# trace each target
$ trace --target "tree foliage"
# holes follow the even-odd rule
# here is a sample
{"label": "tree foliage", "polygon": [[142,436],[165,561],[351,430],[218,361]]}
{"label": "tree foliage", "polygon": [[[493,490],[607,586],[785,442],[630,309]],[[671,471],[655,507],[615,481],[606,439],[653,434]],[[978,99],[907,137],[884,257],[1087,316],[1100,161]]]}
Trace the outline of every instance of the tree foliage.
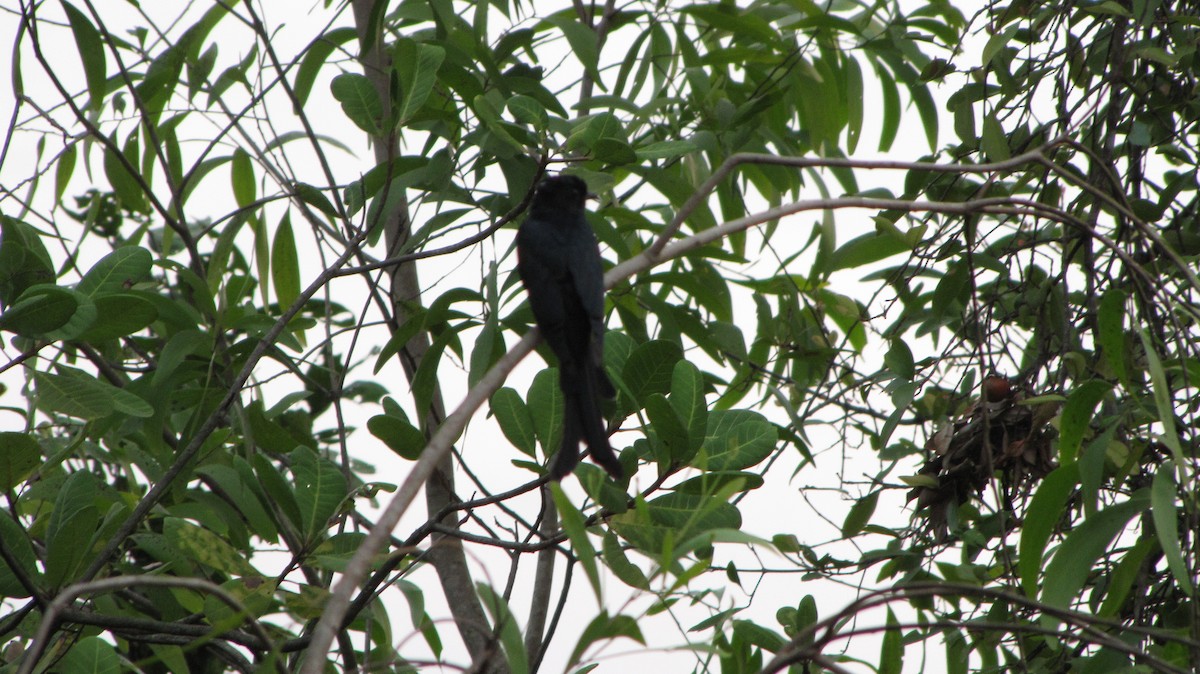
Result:
{"label": "tree foliage", "polygon": [[[0,639],[4,672],[417,671],[427,664],[487,672],[582,671],[617,652],[634,663],[669,662],[671,671],[756,672],[875,671],[1186,671],[1200,661],[1200,509],[1195,488],[1200,404],[1197,143],[1200,7],[1191,2],[993,3],[968,14],[948,3],[605,3],[328,2],[300,18],[246,3],[21,2],[11,11],[13,112],[0,157],[0,320],[5,431],[0,434]],[[532,357],[538,336],[514,273],[511,240],[539,177],[556,169],[576,173],[601,195],[592,220],[608,266],[606,367],[619,392],[607,415],[629,479],[617,484],[589,463],[559,486],[543,478],[563,417],[554,373]]]}

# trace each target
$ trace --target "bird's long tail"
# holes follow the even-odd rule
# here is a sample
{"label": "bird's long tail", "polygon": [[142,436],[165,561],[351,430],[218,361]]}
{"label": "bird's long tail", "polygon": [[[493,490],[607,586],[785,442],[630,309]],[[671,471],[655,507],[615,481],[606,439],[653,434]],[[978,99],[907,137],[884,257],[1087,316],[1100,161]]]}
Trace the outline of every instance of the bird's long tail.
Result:
{"label": "bird's long tail", "polygon": [[615,479],[622,479],[623,469],[609,442],[601,407],[601,398],[615,395],[613,385],[600,367],[588,364],[569,373],[565,370],[560,372],[560,383],[564,398],[564,429],[562,443],[549,469],[550,479],[560,480],[571,473],[579,462],[579,443],[582,439],[588,445],[593,461],[602,467]]}

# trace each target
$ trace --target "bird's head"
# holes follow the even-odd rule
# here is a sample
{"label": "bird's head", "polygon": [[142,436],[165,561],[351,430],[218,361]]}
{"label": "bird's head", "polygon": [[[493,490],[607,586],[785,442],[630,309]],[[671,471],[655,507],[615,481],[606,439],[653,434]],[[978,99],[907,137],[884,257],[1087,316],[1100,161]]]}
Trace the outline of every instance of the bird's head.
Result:
{"label": "bird's head", "polygon": [[569,212],[582,211],[586,200],[590,195],[586,183],[580,178],[574,175],[561,174],[543,179],[538,186],[530,209],[535,212]]}

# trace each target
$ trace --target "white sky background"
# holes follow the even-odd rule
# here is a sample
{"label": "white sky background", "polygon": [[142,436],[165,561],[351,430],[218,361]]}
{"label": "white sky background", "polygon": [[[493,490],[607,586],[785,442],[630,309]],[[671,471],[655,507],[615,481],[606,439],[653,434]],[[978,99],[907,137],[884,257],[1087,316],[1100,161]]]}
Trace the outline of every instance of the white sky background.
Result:
{"label": "white sky background", "polygon": [[[766,537],[783,532],[793,532],[802,542],[844,558],[855,555],[840,538],[839,527],[851,502],[839,491],[845,483],[866,483],[881,467],[870,447],[843,448],[836,435],[819,426],[808,429],[818,461],[786,482],[779,477],[794,473],[800,455],[789,448],[770,470],[775,477],[740,503],[745,532]],[[751,605],[741,615],[778,630],[774,615],[779,607],[796,604],[806,593],[815,595],[823,618],[853,601],[860,577],[846,577],[847,584],[801,581],[799,573],[741,574],[747,595],[718,573],[700,577],[691,587],[725,588],[718,608]],[[640,621],[652,649],[649,653],[633,641],[619,640],[588,651],[602,662],[599,672],[655,670],[661,674],[689,673],[699,666],[696,656],[671,648],[686,646],[686,629],[710,614],[710,610],[677,607],[678,625],[666,614]],[[329,92],[328,82],[338,69],[328,66],[312,91],[307,111],[320,124],[318,131],[351,146],[356,157],[332,149],[327,156],[339,181],[354,180],[374,164],[362,132],[348,120]],[[485,413],[482,409],[457,445],[469,465],[493,490],[512,488],[530,479],[530,473],[512,466],[510,460],[525,457],[511,447]],[[508,227],[491,240],[458,256],[421,261],[420,273],[428,302],[453,286],[473,286],[490,261],[506,254],[515,230]],[[329,15],[316,3],[267,2],[261,8],[280,57],[289,60],[322,31]],[[366,431],[365,424],[379,409],[346,405],[347,424],[361,429],[351,437],[351,455],[377,466],[376,480],[398,484],[410,468]],[[595,603],[582,571],[576,572],[571,600],[583,608],[578,616],[565,615],[542,672],[560,672],[585,623],[596,613]],[[426,589],[429,613],[436,619],[451,663],[465,664],[432,570],[424,569],[409,578]],[[16,190],[16,181],[27,177],[38,134],[17,132],[0,173],[0,185]],[[216,73],[245,56],[251,44],[233,18],[227,16],[209,38],[220,46]],[[189,203],[190,218],[218,216],[235,208],[224,181],[209,177],[210,192],[197,191]],[[69,29],[41,35],[47,44],[62,45],[49,56],[65,80],[82,84],[83,76]],[[871,71],[864,68],[867,77],[864,134],[855,158],[875,158],[881,106]],[[913,110],[906,110],[905,126],[887,158],[915,160],[930,151]],[[407,605],[393,592],[392,625],[404,656],[420,657],[425,647],[419,635],[410,635]],[[650,599],[609,577],[605,587],[608,607],[639,617]],[[718,546],[715,565],[722,566],[732,557],[740,564],[783,569],[793,566],[765,549],[757,560],[741,547]],[[18,21],[14,0],[0,0],[0,72],[6,72]],[[882,493],[875,517],[903,529],[912,513],[904,504],[902,489]],[[835,214],[839,242],[874,229],[870,211],[841,211]],[[489,557],[477,559],[479,578],[502,590],[508,569],[507,556],[488,549]],[[335,300],[358,312],[367,300],[360,279],[336,279],[330,289]],[[457,363],[448,358],[442,363],[440,384],[451,408],[465,393],[465,370],[454,372]],[[795,237],[795,248],[808,237],[821,213],[803,213],[784,220],[776,237]],[[44,83],[28,75],[38,71],[26,47],[23,54],[26,92],[36,101],[55,100]],[[861,269],[837,274],[837,290],[868,301],[875,287],[857,283]],[[507,383],[524,394],[532,375],[545,366],[536,354],[524,360]],[[409,392],[403,374],[394,361],[375,377],[403,401]],[[2,377],[9,390],[0,398],[0,406],[23,407],[21,374],[14,369]],[[530,557],[514,590],[512,608],[523,621],[533,564]],[[299,127],[283,96],[276,97],[271,120],[278,132]],[[324,183],[312,166],[305,166],[303,142],[288,146],[293,167],[315,185]],[[365,330],[351,360],[369,359],[367,348],[381,345],[388,335],[378,328]],[[858,172],[860,186],[887,185],[898,191],[904,174]],[[850,654],[874,662],[879,658],[878,638],[855,639]],[[99,0],[112,25],[123,25],[117,14],[131,10],[125,2]],[[906,671],[937,671],[939,667],[922,665],[919,645],[906,652]],[[326,264],[311,248],[301,283],[306,285]],[[423,506],[417,506],[396,530],[401,537],[426,518]],[[739,325],[754,326],[753,303],[734,301]],[[0,85],[0,114],[9,117],[14,104],[12,87]],[[0,430],[17,430],[24,424],[18,416],[0,409]],[[89,184],[80,162],[67,195],[80,194]],[[605,47],[605,59],[619,59],[624,42],[619,32]],[[103,246],[84,247],[83,270],[109,251]],[[145,10],[173,17],[180,4],[143,3]],[[33,200],[44,205],[52,194],[53,180],[47,176]],[[514,504],[532,517],[539,500],[535,492]],[[180,138],[207,138],[201,116],[194,116],[192,130]],[[651,482],[654,469],[644,469],[632,480],[631,491]],[[627,430],[614,437],[616,447],[628,446],[638,434]],[[79,234],[72,220],[60,213],[59,224],[67,234]],[[580,504],[585,496],[572,478],[563,483]],[[941,643],[929,642],[930,660],[941,665]],[[457,487],[464,498],[473,496],[470,483],[461,475]],[[104,186],[103,168],[93,161],[94,184]],[[4,214],[18,216],[13,200],[0,200]],[[17,355],[8,344],[0,346],[0,363]],[[502,262],[501,277],[514,270],[515,260],[511,255]],[[267,389],[268,406],[290,391]],[[309,236],[302,220],[293,220],[300,242]],[[863,624],[882,624],[882,613],[864,615]],[[57,2],[49,2],[43,12],[61,17]],[[868,569],[865,584],[871,586],[879,567]],[[24,106],[18,120],[26,122],[34,112]],[[942,124],[943,141],[951,135],[948,118]],[[780,409],[764,411],[785,424]],[[334,419],[326,415],[317,428],[332,426]],[[339,341],[339,353],[346,353],[348,335]],[[359,369],[358,378],[370,378],[370,369]],[[44,228],[47,224],[29,216],[32,225]],[[420,145],[409,145],[403,151],[413,153]],[[418,222],[429,213],[413,212]],[[336,23],[349,25],[348,13]],[[479,553],[479,546],[468,546],[468,553]],[[51,248],[52,255],[62,256],[64,250]],[[231,144],[215,153],[229,153]]]}

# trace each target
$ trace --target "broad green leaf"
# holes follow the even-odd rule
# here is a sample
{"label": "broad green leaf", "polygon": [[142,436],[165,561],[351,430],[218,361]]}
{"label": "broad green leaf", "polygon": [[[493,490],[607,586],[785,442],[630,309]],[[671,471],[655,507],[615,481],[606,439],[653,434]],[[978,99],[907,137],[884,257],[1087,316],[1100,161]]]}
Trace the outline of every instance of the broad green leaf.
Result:
{"label": "broad green leaf", "polygon": [[246,520],[255,537],[271,542],[277,540],[277,529],[273,519],[267,511],[259,497],[259,493],[247,483],[237,469],[227,465],[213,463],[198,467],[195,472],[208,476],[220,486],[222,497],[228,500]]}
{"label": "broad green leaf", "polygon": [[660,457],[664,464],[663,469],[667,470],[671,465],[684,463],[690,459],[694,454],[689,441],[688,431],[665,396],[657,392],[646,397],[645,409],[655,435],[666,451],[666,456]]}
{"label": "broad green leaf", "polygon": [[1091,427],[1096,407],[1111,390],[1111,385],[1101,380],[1091,380],[1080,385],[1070,394],[1061,414],[1059,449],[1059,459],[1064,464],[1076,462],[1085,432]]}
{"label": "broad green leaf", "polygon": [[585,628],[570,657],[568,667],[578,664],[589,646],[601,640],[608,640],[620,637],[627,637],[644,646],[646,643],[637,621],[633,617],[625,615],[610,616],[606,611],[602,611]]}
{"label": "broad green leaf", "polygon": [[707,434],[708,410],[704,394],[704,381],[700,370],[691,362],[681,359],[674,365],[669,399],[672,407],[686,430],[690,450],[694,453],[702,447]]}
{"label": "broad green leaf", "polygon": [[741,514],[734,505],[719,497],[679,493],[670,493],[648,502],[642,507],[632,509],[612,518],[610,522],[614,530],[634,546],[649,555],[659,557],[668,553],[675,555],[674,545],[692,539],[699,535],[721,529],[739,529],[742,522]]}
{"label": "broad green leaf", "polygon": [[560,483],[552,483],[548,486],[559,513],[563,529],[567,535],[573,551],[583,568],[598,602],[602,601],[601,587],[598,566],[596,562],[596,552],[587,535],[584,516],[574,505],[563,491]]}
{"label": "broad green leaf", "polygon": [[981,146],[989,161],[995,162],[1007,160],[1011,157],[1011,151],[1008,144],[1008,136],[993,111],[984,115],[981,142]]}
{"label": "broad green leaf", "polygon": [[564,415],[564,402],[559,386],[557,368],[548,368],[536,373],[527,394],[527,403],[532,419],[535,432],[545,454],[549,456],[558,450],[562,436]]}
{"label": "broad green leaf", "polygon": [[1188,597],[1193,596],[1194,590],[1188,565],[1184,558],[1179,538],[1179,529],[1180,515],[1176,506],[1176,486],[1174,478],[1175,467],[1172,462],[1164,462],[1158,469],[1153,479],[1151,493],[1152,517],[1161,547],[1166,558],[1168,566],[1178,585]]}
{"label": "broad green leaf", "polygon": [[152,416],[155,411],[148,403],[134,394],[97,379],[82,371],[71,368],[59,367],[59,374],[44,372],[35,372],[33,377],[37,393],[37,403],[40,408],[88,420],[100,419],[115,411],[141,418]]}
{"label": "broad green leaf", "polygon": [[675,363],[682,358],[682,351],[677,343],[663,340],[655,340],[638,345],[629,356],[622,369],[621,379],[624,383],[626,392],[638,403],[644,405],[647,398],[654,393],[665,394],[669,392]]}
{"label": "broad green leaf", "polygon": [[54,671],[69,672],[76,674],[118,674],[122,671],[121,664],[121,658],[111,644],[96,636],[87,636],[75,643],[56,666]]}
{"label": "broad green leaf", "polygon": [[[40,585],[42,579],[37,566],[37,558],[28,533],[11,517],[6,515],[0,518],[0,535],[15,561],[25,577]],[[30,592],[21,583],[5,559],[0,558],[0,596],[15,598],[30,597]],[[0,444],[5,441],[0,437]]]}
{"label": "broad green leaf", "polygon": [[35,437],[26,433],[16,432],[0,432],[0,492],[6,493],[20,484],[40,465],[42,450]]}
{"label": "broad green leaf", "polygon": [[503,596],[495,591],[491,586],[483,582],[476,582],[476,591],[492,619],[494,625],[493,630],[499,635],[499,642],[503,649],[508,666],[507,671],[513,674],[529,674],[529,662],[520,627]]}
{"label": "broad green leaf", "polygon": [[271,249],[271,274],[277,300],[281,313],[290,307],[300,295],[301,287],[300,263],[295,238],[290,220],[290,210],[283,216],[273,238]]}
{"label": "broad green leaf", "polygon": [[435,44],[418,42],[406,37],[398,38],[393,48],[393,64],[398,74],[401,89],[399,109],[396,111],[398,124],[403,125],[412,119],[426,102],[437,80],[438,71],[445,57],[445,49]]}
{"label": "broad green leaf", "polygon": [[1026,513],[1019,543],[1018,571],[1025,594],[1031,597],[1037,596],[1038,576],[1043,567],[1043,555],[1051,534],[1062,520],[1067,502],[1079,479],[1078,464],[1073,463],[1058,467],[1046,476],[1033,495]]}
{"label": "broad green leaf", "polygon": [[617,536],[610,530],[605,533],[602,545],[603,557],[608,567],[617,578],[631,587],[644,590],[649,589],[649,582],[641,568],[631,562],[623,549]]}
{"label": "broad green leaf", "polygon": [[82,63],[89,94],[89,101],[87,107],[96,112],[102,110],[107,90],[106,55],[100,34],[85,14],[68,2],[62,3],[72,30]]}
{"label": "broad green leaf", "polygon": [[239,576],[251,576],[261,576],[247,560],[245,553],[234,548],[225,539],[213,532],[178,517],[166,517],[163,521],[163,533],[168,543],[191,560],[215,570]]}
{"label": "broad green leaf", "polygon": [[73,290],[48,284],[29,288],[16,302],[0,315],[0,330],[7,330],[27,337],[49,339],[73,339],[86,330],[95,320],[98,314],[95,305],[88,297]]}
{"label": "broad green leaf", "polygon": [[501,387],[492,395],[490,404],[491,410],[505,436],[513,446],[523,453],[531,457],[536,457],[536,434],[532,415],[528,407],[515,390],[508,387]]}
{"label": "broad green leaf", "polygon": [[666,159],[673,159],[697,151],[698,147],[690,140],[670,140],[651,143],[633,148],[637,159],[643,161],[650,161]]}
{"label": "broad green leaf", "polygon": [[1144,492],[1137,492],[1128,500],[1108,507],[1086,519],[1066,537],[1045,569],[1045,577],[1055,579],[1052,583],[1043,584],[1042,601],[1053,606],[1065,608],[1070,606],[1085,583],[1100,556],[1105,552],[1112,541],[1125,527],[1131,519],[1149,506],[1149,495]]}
{"label": "broad green leaf", "polygon": [[96,342],[134,334],[153,323],[158,317],[157,309],[150,301],[137,294],[117,292],[95,296],[94,301],[97,316],[94,322],[78,337],[81,341]]}
{"label": "broad green leaf", "polygon": [[83,277],[75,289],[79,292],[94,298],[98,294],[127,290],[144,279],[149,275],[153,262],[152,254],[144,248],[133,246],[126,246],[117,249],[97,262]]}
{"label": "broad green leaf", "polygon": [[425,447],[426,441],[424,434],[407,420],[387,414],[380,414],[370,418],[367,423],[367,427],[371,434],[381,440],[393,451],[404,459],[413,461],[417,460]]}
{"label": "broad green leaf", "polygon": [[331,83],[331,93],[340,104],[347,117],[363,131],[372,136],[380,135],[381,129],[382,104],[377,93],[371,83],[365,76],[349,73],[344,73],[334,78]]}
{"label": "broad green leaf", "polygon": [[348,488],[345,477],[342,472],[331,462],[318,456],[314,451],[306,447],[298,447],[291,455],[292,463],[291,467],[295,486],[294,495],[301,514],[301,529],[307,540],[311,542],[323,535],[343,499],[347,496]]}
{"label": "broad green leaf", "polygon": [[89,472],[81,471],[72,474],[66,479],[56,497],[45,536],[46,548],[46,582],[52,587],[61,587],[73,581],[83,564],[84,559],[91,551],[91,543],[100,521],[100,514],[95,502],[100,486],[96,477]]}
{"label": "broad green leaf", "polygon": [[748,410],[717,410],[708,414],[708,426],[703,450],[696,460],[697,465],[703,461],[703,468],[712,471],[737,471],[756,465],[765,459],[774,449],[777,438],[777,430],[760,413]]}
{"label": "broad green leaf", "polygon": [[26,289],[35,285],[51,283],[55,277],[54,266],[43,244],[37,230],[23,221],[0,215],[0,305],[10,307]]}

